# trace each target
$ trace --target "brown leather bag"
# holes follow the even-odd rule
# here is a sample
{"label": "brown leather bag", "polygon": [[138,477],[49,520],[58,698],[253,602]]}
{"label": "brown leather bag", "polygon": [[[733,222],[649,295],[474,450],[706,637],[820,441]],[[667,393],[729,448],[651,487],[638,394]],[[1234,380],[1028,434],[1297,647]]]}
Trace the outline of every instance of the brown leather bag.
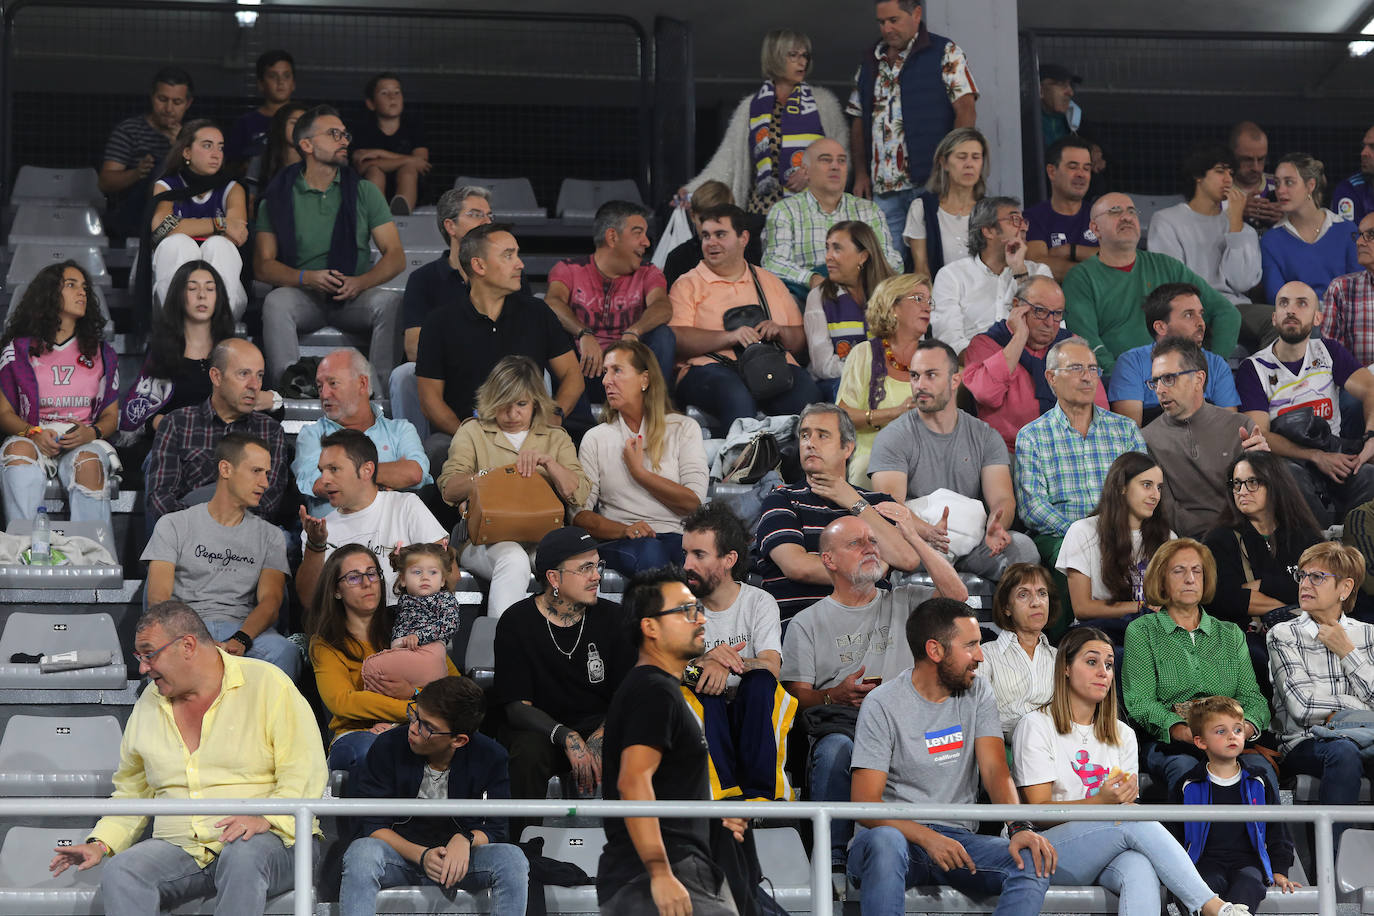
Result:
{"label": "brown leather bag", "polygon": [[482,472],[475,482],[468,500],[467,528],[470,542],[480,545],[503,542],[536,543],[546,534],[564,524],[565,506],[547,480],[538,471],[528,478],[521,476],[512,464]]}

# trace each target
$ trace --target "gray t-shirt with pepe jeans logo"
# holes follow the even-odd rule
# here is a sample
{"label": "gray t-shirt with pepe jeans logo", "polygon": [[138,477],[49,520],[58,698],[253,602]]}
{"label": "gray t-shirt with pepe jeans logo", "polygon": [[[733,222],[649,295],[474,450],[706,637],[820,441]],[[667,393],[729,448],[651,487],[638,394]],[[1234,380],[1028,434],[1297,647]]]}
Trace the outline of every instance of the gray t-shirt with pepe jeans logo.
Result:
{"label": "gray t-shirt with pepe jeans logo", "polygon": [[161,516],[140,560],[172,562],[175,566],[173,596],[191,606],[207,623],[219,621],[242,623],[257,604],[257,587],[262,571],[267,568],[289,574],[286,558],[284,534],[281,530],[251,513],[246,513],[239,524],[231,527],[219,524],[210,516],[207,503]]}

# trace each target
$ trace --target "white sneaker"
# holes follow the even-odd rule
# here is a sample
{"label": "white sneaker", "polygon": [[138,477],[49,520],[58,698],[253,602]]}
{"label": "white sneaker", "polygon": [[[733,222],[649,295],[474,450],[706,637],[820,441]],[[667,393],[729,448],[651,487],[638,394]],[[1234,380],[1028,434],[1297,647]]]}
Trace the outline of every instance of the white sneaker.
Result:
{"label": "white sneaker", "polygon": [[1248,906],[1242,904],[1228,903],[1224,903],[1222,907],[1218,912],[1218,916],[1251,916],[1251,911]]}

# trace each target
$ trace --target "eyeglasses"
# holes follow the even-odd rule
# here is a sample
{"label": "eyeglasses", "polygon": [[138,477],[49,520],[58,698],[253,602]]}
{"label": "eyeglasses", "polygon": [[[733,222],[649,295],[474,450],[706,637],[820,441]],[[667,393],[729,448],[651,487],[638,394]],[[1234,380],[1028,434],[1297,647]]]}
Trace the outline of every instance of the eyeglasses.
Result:
{"label": "eyeglasses", "polygon": [[929,304],[931,300],[928,295],[919,293],[913,293],[909,295],[901,297],[900,301],[912,301],[919,305]]}
{"label": "eyeglasses", "polygon": [[1019,297],[1014,297],[1015,301],[1027,306],[1029,306],[1032,315],[1039,320],[1051,319],[1057,322],[1062,320],[1065,313],[1064,309],[1053,310]]}
{"label": "eyeglasses", "polygon": [[1068,366],[1060,367],[1050,370],[1059,373],[1064,373],[1069,375],[1078,376],[1090,375],[1099,377],[1103,374],[1100,366],[1095,364],[1090,365],[1078,364],[1074,364]]}
{"label": "eyeglasses", "polygon": [[812,54],[810,51],[802,50],[794,50],[787,52],[786,57],[790,60],[805,60],[810,61],[812,58]]}
{"label": "eyeglasses", "polygon": [[1374,243],[1374,229],[1369,230],[1351,232],[1351,239],[1358,241],[1363,239],[1364,241]]}
{"label": "eyeglasses", "polygon": [[468,209],[460,212],[458,215],[467,219],[490,223],[494,222],[495,216],[494,212],[475,209]]}
{"label": "eyeglasses", "polygon": [[311,135],[312,137],[321,134],[327,135],[336,142],[348,142],[352,140],[352,135],[349,131],[338,128],[328,128]]}
{"label": "eyeglasses", "polygon": [[1231,479],[1230,484],[1233,493],[1239,494],[1242,490],[1253,493],[1265,485],[1264,481],[1256,477],[1252,477],[1244,479]]}
{"label": "eyeglasses", "polygon": [[998,219],[999,223],[1004,221],[1016,228],[1021,228],[1027,226],[1028,222],[1021,213],[1011,213],[1004,217]]}
{"label": "eyeglasses", "polygon": [[687,622],[692,623],[705,619],[706,613],[706,607],[699,601],[693,601],[676,607],[668,608],[645,616],[652,617],[661,617],[677,613],[681,614]]}
{"label": "eyeglasses", "polygon": [[559,568],[559,572],[563,573],[576,575],[582,578],[590,578],[594,575],[599,577],[603,575],[606,565],[604,561],[598,561],[585,563],[575,569],[567,569]]}
{"label": "eyeglasses", "polygon": [[1179,371],[1178,372],[1166,373],[1146,379],[1145,384],[1149,390],[1154,391],[1160,388],[1172,388],[1182,376],[1202,371],[1197,369]]}
{"label": "eyeglasses", "polygon": [[1289,568],[1296,583],[1302,585],[1305,580],[1309,581],[1315,587],[1319,588],[1325,584],[1328,580],[1334,580],[1337,578],[1334,574],[1320,571],[1304,571],[1295,566]]}
{"label": "eyeglasses", "polygon": [[369,584],[374,584],[380,579],[381,575],[379,571],[375,569],[371,569],[363,572],[354,571],[338,577],[337,582],[343,582],[352,587],[356,588],[361,586],[365,581]]}
{"label": "eyeglasses", "polygon": [[140,664],[150,666],[158,655],[168,647],[179,641],[182,637],[178,636],[163,645],[152,651],[147,653],[134,653],[132,657]]}
{"label": "eyeglasses", "polygon": [[407,703],[406,714],[408,722],[416,725],[421,737],[427,739],[437,736],[451,736],[458,733],[451,731],[438,731],[429,723],[418,717],[415,701]]}
{"label": "eyeglasses", "polygon": [[1134,219],[1138,219],[1139,215],[1138,209],[1133,206],[1129,207],[1115,206],[1103,211],[1103,215],[1116,219],[1124,215],[1128,216]]}

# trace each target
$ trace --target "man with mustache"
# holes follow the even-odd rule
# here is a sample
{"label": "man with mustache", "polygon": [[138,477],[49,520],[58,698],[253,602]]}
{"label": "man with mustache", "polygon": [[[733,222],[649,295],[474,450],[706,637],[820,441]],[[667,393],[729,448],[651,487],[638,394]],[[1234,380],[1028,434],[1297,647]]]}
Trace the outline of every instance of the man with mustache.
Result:
{"label": "man with mustache", "polygon": [[[1311,338],[1312,329],[1322,318],[1320,303],[1313,288],[1300,281],[1292,281],[1279,288],[1273,320],[1280,339],[1248,358],[1235,373],[1242,410],[1266,436],[1272,452],[1290,460],[1293,476],[1319,523],[1325,526],[1339,522],[1350,509],[1374,498],[1374,469],[1367,464],[1374,455],[1374,376],[1339,343],[1328,337]],[[1329,450],[1308,442],[1296,441],[1272,429],[1273,422],[1286,413],[1310,406],[1315,418],[1327,420],[1332,437],[1358,440],[1358,451],[1352,454],[1335,447]],[[1343,429],[1339,401],[1343,390],[1362,402],[1365,421],[1364,429]]]}

